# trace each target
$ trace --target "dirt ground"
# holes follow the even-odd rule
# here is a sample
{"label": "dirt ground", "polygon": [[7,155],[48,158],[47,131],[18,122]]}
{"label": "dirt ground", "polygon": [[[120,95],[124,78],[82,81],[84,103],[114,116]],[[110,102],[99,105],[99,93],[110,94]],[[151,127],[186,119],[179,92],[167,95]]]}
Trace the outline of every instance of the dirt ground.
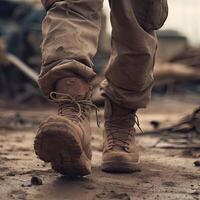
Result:
{"label": "dirt ground", "polygon": [[[54,112],[54,109],[40,108],[30,109],[32,108],[16,110],[0,108],[0,199],[3,200],[37,200],[111,200],[144,200],[142,199],[151,200],[195,200],[200,199],[200,168],[194,166],[194,162],[200,158],[200,151],[196,150],[193,153],[187,146],[183,148],[177,148],[166,143],[161,143],[155,146],[156,142],[160,139],[161,135],[139,135],[138,138],[141,148],[141,159],[140,170],[132,174],[110,174],[102,172],[100,168],[102,144],[102,129],[96,128],[95,116],[92,123],[93,133],[93,146],[94,150],[93,155],[93,172],[90,176],[78,179],[70,179],[59,175],[52,171],[49,165],[38,160],[33,151],[33,141],[38,123],[50,113]],[[176,98],[155,98],[148,109],[142,110],[139,114],[141,125],[145,131],[151,129],[150,121],[155,120],[159,120],[162,126],[170,125],[176,122],[183,116],[190,113],[200,104],[199,100],[188,98],[178,97]],[[36,177],[36,185],[31,184],[32,177]],[[37,178],[42,179],[42,184],[37,185]],[[103,111],[99,114],[102,116]]]}

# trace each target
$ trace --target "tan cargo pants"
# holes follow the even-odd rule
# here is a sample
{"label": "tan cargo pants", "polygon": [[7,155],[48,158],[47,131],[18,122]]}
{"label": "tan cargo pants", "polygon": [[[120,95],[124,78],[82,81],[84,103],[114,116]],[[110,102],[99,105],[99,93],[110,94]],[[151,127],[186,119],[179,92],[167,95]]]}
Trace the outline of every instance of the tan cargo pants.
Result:
{"label": "tan cargo pants", "polygon": [[[157,41],[155,31],[161,27],[165,21],[168,13],[167,0],[110,0],[112,29],[112,40],[111,44],[112,48],[111,56],[105,76],[105,80],[102,85],[103,89],[103,94],[107,96],[112,100],[125,107],[135,109],[145,107],[149,101],[153,80],[153,69],[155,56],[157,45]],[[39,78],[39,84],[44,94],[48,97],[50,92],[54,91],[56,82],[60,79],[75,74],[80,76],[89,82],[95,77],[95,73],[93,67],[92,59],[96,52],[97,48],[101,22],[100,18],[103,2],[103,0],[41,0],[47,12],[47,14],[43,22],[43,33],[44,39],[41,46],[43,59],[41,72]]]}

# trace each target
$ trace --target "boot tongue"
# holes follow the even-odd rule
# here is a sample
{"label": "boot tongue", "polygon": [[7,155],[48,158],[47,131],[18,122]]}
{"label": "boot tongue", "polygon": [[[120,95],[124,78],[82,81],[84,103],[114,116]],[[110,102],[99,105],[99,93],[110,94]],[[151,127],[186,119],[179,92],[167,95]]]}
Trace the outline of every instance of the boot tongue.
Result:
{"label": "boot tongue", "polygon": [[105,128],[106,128],[108,132],[106,133],[111,134],[112,134],[114,143],[113,150],[124,150],[124,146],[125,142],[129,139],[130,135],[130,131],[132,131],[133,127],[135,122],[134,115],[136,111],[122,107],[106,98],[105,99],[105,114],[104,112],[105,118]]}
{"label": "boot tongue", "polygon": [[[89,89],[90,91],[89,84],[87,82],[79,78],[75,77],[67,77],[69,78],[65,78],[58,81],[56,85],[56,91],[57,93],[61,93],[69,95],[74,98],[77,99],[82,99],[89,98]],[[56,97],[60,99],[66,98],[66,96],[61,94],[57,94]]]}
{"label": "boot tongue", "polygon": [[[55,100],[59,103],[58,112],[59,115],[64,116],[74,121],[79,121],[88,117],[89,117],[90,105],[90,100],[91,94],[90,85],[85,81],[79,78],[75,77],[68,77],[58,81],[56,85],[56,92],[54,92],[55,96]],[[84,99],[84,104],[83,102]]]}

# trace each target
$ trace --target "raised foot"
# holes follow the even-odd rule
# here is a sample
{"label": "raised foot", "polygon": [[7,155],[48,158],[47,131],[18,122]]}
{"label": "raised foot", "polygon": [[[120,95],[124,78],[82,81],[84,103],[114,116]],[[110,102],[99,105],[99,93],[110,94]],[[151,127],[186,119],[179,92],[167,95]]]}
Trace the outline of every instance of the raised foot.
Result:
{"label": "raised foot", "polygon": [[42,126],[39,130],[34,143],[34,148],[36,153],[40,159],[46,162],[50,162],[54,170],[64,175],[71,176],[83,176],[87,175],[91,173],[91,161],[87,157],[82,147],[78,137],[75,137],[74,133],[73,133],[63,124],[59,124],[61,125],[51,123],[51,125]]}

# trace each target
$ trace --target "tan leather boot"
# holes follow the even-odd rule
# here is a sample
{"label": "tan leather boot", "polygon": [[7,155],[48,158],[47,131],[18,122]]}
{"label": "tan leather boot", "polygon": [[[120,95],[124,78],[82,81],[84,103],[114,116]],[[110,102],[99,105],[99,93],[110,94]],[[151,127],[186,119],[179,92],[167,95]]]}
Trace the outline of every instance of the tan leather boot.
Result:
{"label": "tan leather boot", "polygon": [[51,93],[51,99],[59,105],[58,111],[58,115],[51,116],[44,122],[40,126],[37,135],[35,139],[34,147],[36,153],[40,159],[46,162],[50,162],[54,170],[64,175],[75,176],[83,176],[91,173],[91,157],[92,157],[90,144],[91,140],[91,133],[89,121],[91,106],[93,106],[90,99],[91,97],[91,89],[89,84],[77,77],[73,77],[71,78],[66,78],[62,79],[57,83],[56,88],[56,92]]}
{"label": "tan leather boot", "polygon": [[135,131],[134,127],[135,121],[135,111],[128,109],[122,107],[113,102],[106,98],[105,101],[105,123],[104,140],[104,144],[102,164],[102,170],[108,172],[132,172],[138,169],[139,160],[139,156],[138,147],[136,143],[135,136]]}

